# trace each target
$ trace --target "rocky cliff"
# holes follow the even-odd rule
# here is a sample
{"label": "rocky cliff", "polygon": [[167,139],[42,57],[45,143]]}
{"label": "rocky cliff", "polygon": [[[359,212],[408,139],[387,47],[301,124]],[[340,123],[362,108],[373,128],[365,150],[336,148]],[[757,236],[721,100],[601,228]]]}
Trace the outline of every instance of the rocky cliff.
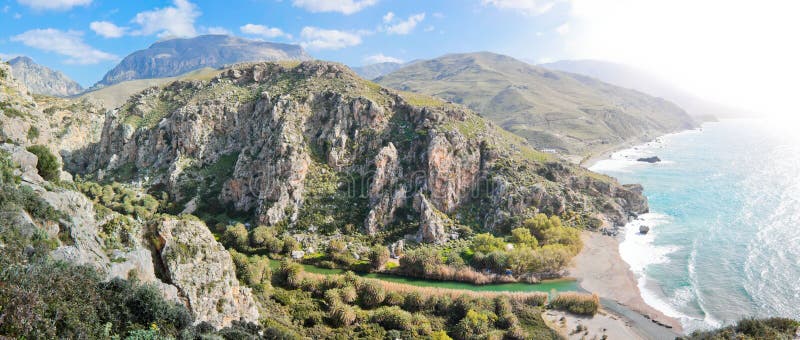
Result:
{"label": "rocky cliff", "polygon": [[146,49],[137,51],[124,58],[118,65],[108,72],[94,88],[110,85],[129,80],[138,79],[172,77],[206,67],[218,68],[227,65],[236,63],[258,61],[299,60],[310,60],[311,58],[300,46],[295,45],[265,42],[224,35],[205,35],[192,38],[183,38],[166,40],[155,43]]}
{"label": "rocky cliff", "polygon": [[24,84],[31,93],[51,96],[66,97],[81,93],[83,89],[79,84],[65,75],[63,73],[35,63],[31,58],[22,56],[14,58],[8,61],[12,68],[13,77]]}
{"label": "rocky cliff", "polygon": [[28,234],[43,231],[55,242],[51,255],[54,259],[92,266],[110,279],[114,277],[127,278],[136,277],[138,281],[156,285],[166,297],[184,303],[193,314],[197,322],[205,321],[218,328],[228,326],[235,320],[258,321],[259,313],[249,289],[239,285],[230,255],[212,236],[205,224],[192,219],[158,216],[147,222],[140,219],[122,215],[96,204],[82,193],[58,186],[41,178],[37,172],[37,156],[16,145],[2,143],[0,147],[0,157],[9,159],[16,166],[15,173],[20,179],[20,185],[27,188],[47,205],[57,211],[57,216],[46,219],[36,219],[26,206],[14,206],[4,200],[3,213],[11,215],[16,220],[13,224],[19,233]]}
{"label": "rocky cliff", "polygon": [[501,231],[514,226],[519,220],[536,212],[574,216],[582,220],[622,224],[635,215],[648,210],[637,186],[621,186],[612,179],[594,174],[530,147],[525,140],[511,134],[462,107],[415,94],[400,94],[363,80],[343,65],[322,62],[241,64],[228,69],[209,81],[178,81],[160,89],[152,88],[132,97],[123,107],[108,114],[100,141],[86,148],[72,169],[99,179],[127,181],[151,190],[165,190],[180,206],[206,214],[224,212],[250,215],[260,223],[314,231],[342,231],[353,225],[366,234],[407,234],[425,242],[443,243],[468,229]]}
{"label": "rocky cliff", "polygon": [[59,151],[67,157],[72,151],[84,148],[91,143],[99,140],[105,116],[105,110],[100,106],[88,100],[73,100],[51,97],[34,97],[30,95],[27,87],[20,81],[13,76],[13,71],[9,64],[0,63],[0,140],[20,145],[28,145],[41,144],[50,146],[53,151]]}

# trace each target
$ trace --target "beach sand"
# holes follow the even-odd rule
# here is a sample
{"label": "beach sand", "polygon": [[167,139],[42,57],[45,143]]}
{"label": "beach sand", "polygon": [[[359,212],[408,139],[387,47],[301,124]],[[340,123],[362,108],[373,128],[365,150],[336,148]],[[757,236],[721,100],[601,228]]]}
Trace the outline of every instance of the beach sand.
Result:
{"label": "beach sand", "polygon": [[[626,318],[645,338],[673,338],[682,332],[680,322],[673,318],[668,317],[661,312],[646,304],[642,298],[635,278],[628,265],[620,256],[618,240],[612,237],[593,232],[583,231],[582,236],[584,247],[580,254],[573,259],[573,264],[570,270],[570,275],[577,279],[581,288],[589,292],[596,293],[603,298],[614,301],[620,305],[610,309],[621,309],[613,311]],[[643,316],[642,318],[625,313],[624,308],[637,312]],[[673,327],[672,329],[658,325],[651,320],[654,320]]]}
{"label": "beach sand", "polygon": [[[620,316],[602,310],[592,317],[574,315],[566,312],[553,310],[547,310],[541,315],[548,327],[559,333],[563,338],[571,340],[590,339],[602,339],[604,335],[608,339],[647,339],[631,327],[630,323]],[[578,328],[580,325],[580,332]]]}

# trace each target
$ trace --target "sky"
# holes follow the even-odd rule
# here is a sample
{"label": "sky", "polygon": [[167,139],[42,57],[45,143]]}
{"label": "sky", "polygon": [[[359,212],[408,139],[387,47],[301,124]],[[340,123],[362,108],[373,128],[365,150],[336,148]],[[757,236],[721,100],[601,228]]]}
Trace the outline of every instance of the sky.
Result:
{"label": "sky", "polygon": [[108,0],[0,0],[0,58],[5,59],[18,55],[30,56],[39,63],[61,71],[85,86],[92,85],[127,55],[162,39],[210,34],[230,34],[253,39],[300,44],[314,57],[355,66],[384,61],[407,61],[433,58],[449,53],[488,51],[506,54],[531,63],[540,63],[565,59],[597,59],[618,62],[641,68],[701,97],[754,111],[790,114],[796,79],[800,79],[800,19],[800,1],[788,0],[232,0],[225,1],[171,0],[112,1]]}

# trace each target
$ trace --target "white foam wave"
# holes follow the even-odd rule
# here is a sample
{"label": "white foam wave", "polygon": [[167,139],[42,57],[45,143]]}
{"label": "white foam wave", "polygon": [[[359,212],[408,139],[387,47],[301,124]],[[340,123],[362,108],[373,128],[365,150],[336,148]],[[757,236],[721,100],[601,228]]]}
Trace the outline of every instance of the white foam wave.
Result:
{"label": "white foam wave", "polygon": [[[625,238],[619,245],[620,255],[629,265],[637,280],[637,284],[644,302],[670,317],[679,319],[684,327],[695,329],[705,326],[719,324],[706,313],[704,320],[681,312],[676,306],[686,305],[695,295],[694,288],[686,287],[679,289],[670,297],[666,296],[661,290],[656,283],[648,279],[646,272],[648,266],[655,264],[667,263],[669,259],[668,255],[681,249],[677,246],[657,246],[653,244],[660,227],[669,223],[670,217],[664,214],[648,213],[640,216],[625,226]],[[651,230],[646,234],[641,234],[639,230],[642,225],[648,226]]]}

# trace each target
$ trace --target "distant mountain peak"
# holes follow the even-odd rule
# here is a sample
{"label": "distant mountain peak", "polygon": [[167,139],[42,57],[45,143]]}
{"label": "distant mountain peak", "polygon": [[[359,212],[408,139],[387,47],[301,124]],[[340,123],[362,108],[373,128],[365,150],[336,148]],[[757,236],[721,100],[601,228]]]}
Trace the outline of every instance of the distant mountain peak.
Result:
{"label": "distant mountain peak", "polygon": [[83,88],[76,82],[61,72],[36,63],[34,60],[26,56],[19,56],[7,61],[12,68],[12,74],[17,80],[25,85],[31,93],[54,96],[65,97],[74,95],[83,92]]}
{"label": "distant mountain peak", "polygon": [[224,66],[244,62],[290,60],[309,60],[313,59],[301,46],[297,45],[259,41],[226,35],[203,35],[191,38],[177,38],[158,41],[152,44],[146,49],[137,51],[127,56],[115,67],[106,74],[96,87],[106,86],[129,80],[171,77],[206,67],[218,68]]}

